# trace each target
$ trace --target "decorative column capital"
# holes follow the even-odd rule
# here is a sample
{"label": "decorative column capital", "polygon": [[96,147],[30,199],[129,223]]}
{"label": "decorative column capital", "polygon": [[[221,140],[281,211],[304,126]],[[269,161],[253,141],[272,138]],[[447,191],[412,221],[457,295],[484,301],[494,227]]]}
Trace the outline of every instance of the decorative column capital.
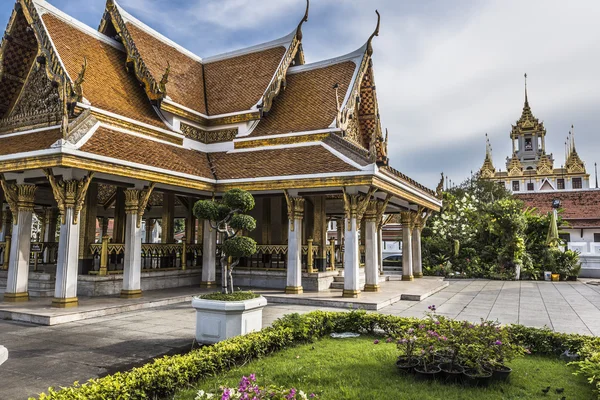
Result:
{"label": "decorative column capital", "polygon": [[373,187],[371,187],[366,195],[360,194],[348,194],[344,187],[343,192],[344,210],[346,219],[348,222],[347,228],[350,232],[351,228],[351,225],[349,220],[355,218],[359,224],[368,206],[371,198],[377,189]]}
{"label": "decorative column capital", "polygon": [[406,211],[400,213],[401,217],[401,221],[403,229],[407,228],[410,232],[415,227],[416,217],[417,219],[417,214],[413,211]]}
{"label": "decorative column capital", "polygon": [[8,184],[2,175],[0,175],[0,183],[4,192],[6,200],[12,213],[12,219],[13,223],[16,223],[17,215],[19,211],[33,211],[34,205],[35,192],[37,188],[37,186],[33,184]]}
{"label": "decorative column capital", "polygon": [[420,231],[424,228],[428,219],[431,215],[432,211],[421,206],[418,209],[417,213],[415,216],[415,224],[414,228],[418,229]]}
{"label": "decorative column capital", "polygon": [[377,200],[370,200],[367,202],[367,206],[365,211],[364,218],[367,222],[377,222],[378,218],[378,213],[379,201]]}
{"label": "decorative column capital", "polygon": [[52,188],[53,194],[58,206],[61,216],[62,225],[66,223],[65,216],[65,210],[68,208],[74,208],[73,219],[73,224],[78,224],[79,213],[83,207],[86,194],[94,174],[94,172],[89,172],[87,176],[79,180],[75,179],[67,180],[57,180],[53,174],[52,169],[44,169],[44,172],[47,177]]}
{"label": "decorative column capital", "polygon": [[305,198],[301,197],[294,197],[290,196],[287,190],[284,190],[285,197],[287,206],[288,218],[290,222],[290,228],[293,232],[295,228],[295,220],[302,220],[304,215]]}
{"label": "decorative column capital", "polygon": [[128,189],[124,191],[125,197],[125,214],[137,214],[137,218],[136,223],[137,228],[141,227],[142,218],[153,190],[156,184],[152,182],[147,189]]}

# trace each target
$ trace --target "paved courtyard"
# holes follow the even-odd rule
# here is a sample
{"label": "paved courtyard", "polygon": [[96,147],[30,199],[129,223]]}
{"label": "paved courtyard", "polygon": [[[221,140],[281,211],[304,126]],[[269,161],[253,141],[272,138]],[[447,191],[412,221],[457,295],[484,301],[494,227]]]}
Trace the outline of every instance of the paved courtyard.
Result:
{"label": "paved courtyard", "polygon": [[[0,400],[23,399],[46,390],[48,386],[66,386],[77,380],[82,381],[140,365],[157,356],[184,352],[192,348],[194,335],[195,319],[194,311],[187,302],[151,309],[147,309],[53,326],[41,326],[0,320],[0,343],[9,349],[10,359],[0,367]],[[471,281],[452,281],[450,286],[421,302],[400,301],[379,311],[393,315],[422,317],[430,304],[435,304],[439,313],[454,318],[477,321],[481,318],[498,320],[503,323],[520,323],[526,325],[540,327],[545,325],[557,331],[600,335],[600,286],[586,285],[580,282],[508,282],[475,280]],[[264,323],[268,324],[285,314],[295,312],[303,313],[315,310],[341,310],[321,307],[286,305],[269,305],[264,312]]]}

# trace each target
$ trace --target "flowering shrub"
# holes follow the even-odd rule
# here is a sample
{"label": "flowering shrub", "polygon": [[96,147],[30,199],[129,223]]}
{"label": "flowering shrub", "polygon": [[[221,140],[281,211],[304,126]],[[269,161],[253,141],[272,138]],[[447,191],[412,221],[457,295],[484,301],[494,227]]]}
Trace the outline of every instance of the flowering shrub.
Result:
{"label": "flowering shrub", "polygon": [[208,400],[212,399],[217,400],[261,400],[265,399],[274,400],[308,400],[317,398],[315,394],[308,395],[302,391],[294,388],[288,389],[273,386],[265,387],[260,387],[256,382],[255,374],[251,374],[249,377],[243,376],[237,388],[221,387],[218,393],[208,393],[203,390],[198,391],[195,400]]}

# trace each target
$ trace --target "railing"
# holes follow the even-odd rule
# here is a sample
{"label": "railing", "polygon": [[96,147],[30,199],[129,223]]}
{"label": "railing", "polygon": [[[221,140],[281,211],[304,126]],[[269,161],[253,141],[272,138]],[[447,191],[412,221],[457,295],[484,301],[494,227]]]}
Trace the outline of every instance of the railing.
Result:
{"label": "railing", "polygon": [[[335,239],[330,239],[330,243],[327,249],[327,265],[329,270],[333,270],[337,267],[343,267],[344,261],[344,252],[345,248],[344,245],[335,245]],[[365,245],[359,245],[360,259],[360,266],[363,267],[365,262],[366,255],[365,250]],[[334,259],[332,260],[331,254],[334,254]]]}
{"label": "railing", "polygon": [[[257,245],[257,252],[253,255],[249,257],[245,257],[240,260],[239,269],[268,270],[277,270],[284,271],[287,267],[287,261],[288,245]],[[312,239],[308,239],[308,245],[302,246],[302,253],[301,257],[302,269],[308,272],[314,272],[314,258],[318,256],[319,246],[312,244]]]}
{"label": "railing", "polygon": [[[198,244],[174,243],[167,244],[159,243],[142,243],[141,248],[141,265],[142,271],[164,270],[167,269],[185,269],[189,266],[196,266],[201,265],[202,245]],[[125,245],[118,243],[110,243],[109,239],[106,235],[101,243],[95,243],[90,245],[90,250],[94,259],[94,270],[89,273],[103,275],[114,273],[122,273],[125,250]]]}

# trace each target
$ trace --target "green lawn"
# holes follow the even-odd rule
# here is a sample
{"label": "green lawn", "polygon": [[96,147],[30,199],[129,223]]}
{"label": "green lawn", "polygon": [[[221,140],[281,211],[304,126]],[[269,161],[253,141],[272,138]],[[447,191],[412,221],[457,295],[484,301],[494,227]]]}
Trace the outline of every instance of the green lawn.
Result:
{"label": "green lawn", "polygon": [[[323,400],[357,399],[361,400],[380,399],[450,400],[475,399],[559,399],[586,400],[595,398],[591,387],[584,378],[572,375],[574,369],[558,359],[538,356],[529,356],[512,362],[513,372],[509,383],[496,383],[486,388],[472,388],[454,385],[416,381],[413,376],[403,376],[398,373],[395,364],[397,353],[395,345],[386,343],[383,339],[378,345],[373,344],[374,338],[364,337],[349,339],[324,339],[312,344],[300,346],[281,351],[271,356],[231,370],[227,374],[200,382],[197,388],[180,392],[174,399],[194,399],[198,389],[215,392],[223,384],[236,387],[242,375],[256,374],[259,385],[271,384],[297,388],[309,393],[316,393]],[[549,394],[545,396],[540,389],[551,386]],[[564,394],[555,394],[555,388],[564,388]]]}

